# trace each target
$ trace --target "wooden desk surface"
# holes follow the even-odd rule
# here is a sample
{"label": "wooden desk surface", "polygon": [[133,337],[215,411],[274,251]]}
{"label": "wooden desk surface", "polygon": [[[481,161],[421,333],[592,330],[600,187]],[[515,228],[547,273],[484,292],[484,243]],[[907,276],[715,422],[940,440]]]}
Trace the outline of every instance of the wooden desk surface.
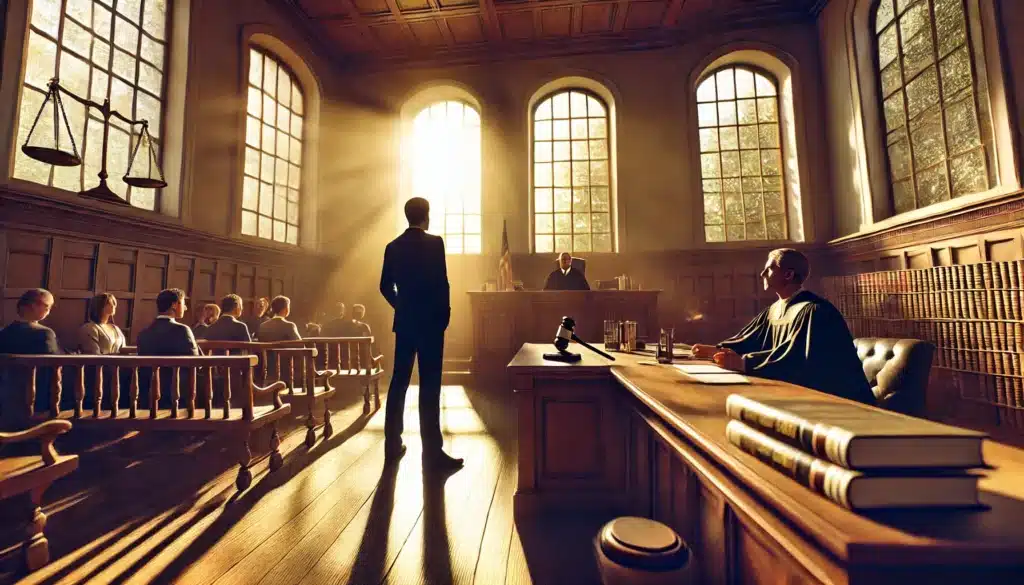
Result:
{"label": "wooden desk surface", "polygon": [[509,364],[510,372],[559,377],[605,370],[686,440],[694,445],[760,498],[780,517],[836,558],[850,563],[891,564],[923,563],[943,565],[962,561],[995,565],[1019,565],[1024,548],[1024,451],[986,440],[983,449],[987,464],[995,467],[981,483],[982,500],[988,509],[972,510],[888,511],[870,514],[849,512],[732,445],[724,433],[729,419],[725,412],[726,397],[733,392],[753,397],[814,396],[828,402],[841,399],[786,383],[753,378],[751,385],[709,386],[688,381],[671,366],[641,364],[654,361],[653,356],[613,353],[614,363],[574,344],[571,350],[584,355],[578,364],[561,364],[544,360],[541,355],[554,349],[546,344],[526,344]]}

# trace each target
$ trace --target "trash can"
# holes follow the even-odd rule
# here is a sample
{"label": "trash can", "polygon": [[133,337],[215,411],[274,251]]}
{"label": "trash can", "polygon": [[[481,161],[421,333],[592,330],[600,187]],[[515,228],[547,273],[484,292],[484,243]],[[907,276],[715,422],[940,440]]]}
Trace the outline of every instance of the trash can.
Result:
{"label": "trash can", "polygon": [[666,525],[653,520],[639,517],[620,517],[605,524],[594,539],[595,550],[602,585],[678,585],[685,584],[690,555],[689,546],[676,532]]}

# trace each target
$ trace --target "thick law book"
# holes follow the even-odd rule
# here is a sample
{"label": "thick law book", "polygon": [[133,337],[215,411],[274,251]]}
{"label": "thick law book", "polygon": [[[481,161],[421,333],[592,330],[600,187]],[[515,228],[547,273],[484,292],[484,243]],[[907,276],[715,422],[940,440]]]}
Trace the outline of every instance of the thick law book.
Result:
{"label": "thick law book", "polygon": [[983,467],[982,444],[986,434],[874,408],[851,402],[784,398],[755,400],[739,394],[732,394],[727,398],[726,409],[730,417],[769,431],[815,456],[849,469],[900,468],[962,468]]}
{"label": "thick law book", "polygon": [[813,457],[793,447],[766,435],[737,420],[728,422],[726,432],[730,442],[834,502],[852,510],[894,508],[973,507],[979,505],[977,484],[979,477],[975,475],[948,472],[924,474],[917,470],[911,470],[904,475],[892,471],[877,475],[847,469]]}

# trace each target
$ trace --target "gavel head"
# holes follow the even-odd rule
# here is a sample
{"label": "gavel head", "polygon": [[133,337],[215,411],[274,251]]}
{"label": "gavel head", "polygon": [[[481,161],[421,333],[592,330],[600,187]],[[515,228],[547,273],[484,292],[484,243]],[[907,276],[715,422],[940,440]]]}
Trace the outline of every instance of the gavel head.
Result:
{"label": "gavel head", "polygon": [[575,322],[571,317],[565,316],[563,319],[557,331],[554,341],[555,347],[560,351],[566,351],[574,333]]}

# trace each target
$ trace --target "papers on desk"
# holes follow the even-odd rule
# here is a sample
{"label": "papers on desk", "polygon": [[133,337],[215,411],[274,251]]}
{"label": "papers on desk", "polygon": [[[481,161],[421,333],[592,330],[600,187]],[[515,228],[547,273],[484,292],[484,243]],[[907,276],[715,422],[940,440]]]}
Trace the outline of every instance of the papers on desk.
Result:
{"label": "papers on desk", "polygon": [[736,384],[750,384],[749,379],[742,375],[722,368],[713,364],[681,364],[673,366],[678,370],[689,380],[695,382],[703,384],[731,385]]}

